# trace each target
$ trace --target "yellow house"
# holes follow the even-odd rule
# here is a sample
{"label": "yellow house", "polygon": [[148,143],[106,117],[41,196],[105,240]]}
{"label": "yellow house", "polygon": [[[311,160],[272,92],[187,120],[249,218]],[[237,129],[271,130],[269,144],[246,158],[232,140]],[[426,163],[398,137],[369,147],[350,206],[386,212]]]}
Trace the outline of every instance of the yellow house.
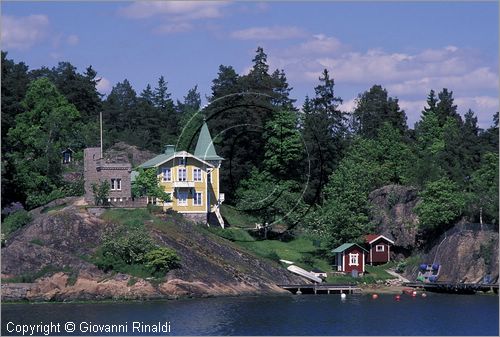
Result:
{"label": "yellow house", "polygon": [[165,210],[170,208],[198,221],[212,222],[209,220],[214,218],[224,229],[224,222],[220,213],[220,206],[224,200],[224,193],[220,193],[219,180],[219,171],[223,158],[217,155],[206,122],[201,129],[194,155],[185,151],[175,151],[175,145],[166,145],[165,152],[140,165],[141,168],[156,168],[160,184],[166,192],[170,194],[170,202],[165,202],[154,200],[149,202],[162,206]]}

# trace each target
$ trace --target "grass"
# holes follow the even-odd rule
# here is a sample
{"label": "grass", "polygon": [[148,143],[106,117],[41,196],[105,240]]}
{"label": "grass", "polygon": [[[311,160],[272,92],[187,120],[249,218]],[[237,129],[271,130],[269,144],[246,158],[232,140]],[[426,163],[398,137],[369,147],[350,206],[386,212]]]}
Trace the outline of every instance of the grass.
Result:
{"label": "grass", "polygon": [[377,281],[384,281],[389,279],[393,279],[395,277],[386,272],[386,269],[393,267],[394,263],[389,261],[389,263],[377,266],[365,265],[365,273],[362,277],[354,278],[350,275],[340,275],[328,276],[326,281],[329,283],[365,283],[370,284],[377,283]]}
{"label": "grass", "polygon": [[302,237],[287,242],[276,240],[257,240],[253,237],[244,229],[231,227],[226,229],[210,227],[208,231],[233,242],[238,246],[243,248],[260,257],[266,258],[277,262],[281,259],[292,261],[298,266],[309,270],[317,268],[327,272],[332,270],[328,261],[320,255],[321,250],[313,244],[313,240],[308,238]]}
{"label": "grass", "polygon": [[67,205],[68,204],[64,203],[59,205],[48,207],[44,207],[41,211],[41,213],[53,213],[57,211],[66,207]]}
{"label": "grass", "polygon": [[160,222],[162,221],[153,215],[146,209],[140,208],[142,209],[108,209],[100,216],[103,220],[114,223],[122,224],[126,226],[131,229],[138,228],[142,228],[145,222],[155,223],[156,222]]}
{"label": "grass", "polygon": [[221,214],[225,219],[232,227],[247,228],[254,228],[256,223],[261,222],[257,218],[250,215],[237,209],[233,206],[225,204],[221,204]]}
{"label": "grass", "polygon": [[208,227],[207,230],[212,233],[216,235],[231,241],[236,242],[255,242],[255,238],[250,235],[246,230],[239,228],[232,227],[224,229],[220,227]]}
{"label": "grass", "polygon": [[44,246],[44,242],[40,239],[38,238],[34,238],[36,239],[31,240],[30,243],[35,244],[40,246]]}

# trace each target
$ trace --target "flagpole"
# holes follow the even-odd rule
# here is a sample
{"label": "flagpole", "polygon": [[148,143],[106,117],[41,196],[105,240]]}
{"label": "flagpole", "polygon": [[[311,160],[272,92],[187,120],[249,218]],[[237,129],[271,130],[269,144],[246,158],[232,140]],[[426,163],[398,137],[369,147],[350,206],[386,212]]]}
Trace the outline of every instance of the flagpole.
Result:
{"label": "flagpole", "polygon": [[103,143],[102,126],[102,110],[100,113],[100,158],[103,158]]}

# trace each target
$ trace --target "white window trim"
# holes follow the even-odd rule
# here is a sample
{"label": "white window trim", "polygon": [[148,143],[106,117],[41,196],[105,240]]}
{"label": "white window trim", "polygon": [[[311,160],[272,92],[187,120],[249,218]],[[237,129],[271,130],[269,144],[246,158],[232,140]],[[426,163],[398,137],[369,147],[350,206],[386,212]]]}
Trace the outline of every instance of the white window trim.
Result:
{"label": "white window trim", "polygon": [[186,166],[186,163],[187,161],[185,157],[179,157],[178,160],[178,165],[182,166]]}
{"label": "white window trim", "polygon": [[[203,172],[201,168],[193,167],[192,171],[193,179],[194,182],[203,182]],[[199,177],[200,177],[198,181],[196,178],[195,171],[197,171],[198,169],[200,173]]]}
{"label": "white window trim", "polygon": [[[177,205],[180,206],[188,206],[188,193],[186,192],[177,192]],[[185,197],[185,202],[179,202],[183,199],[179,198],[181,194],[184,195],[185,195],[186,199]]]}
{"label": "white window trim", "polygon": [[349,253],[349,266],[359,266],[359,254],[357,253]]}
{"label": "white window trim", "polygon": [[[187,181],[187,169],[184,167],[179,167],[177,171],[177,181]],[[182,169],[185,173],[185,176],[184,174],[185,179],[184,180],[180,180],[181,176],[181,174],[180,173]]]}
{"label": "white window trim", "polygon": [[[113,191],[121,191],[121,179],[119,178],[111,178],[111,186],[110,190]],[[116,188],[115,185],[119,185],[119,187],[120,188]],[[119,181],[119,184],[118,183]]]}
{"label": "white window trim", "polygon": [[[172,172],[171,168],[167,167],[166,168],[164,167],[161,172],[162,174],[162,181],[165,182],[171,182],[172,180]],[[167,169],[170,172],[169,177],[169,179],[166,179],[165,174],[164,174]]]}
{"label": "white window trim", "polygon": [[383,245],[376,245],[376,250],[374,251],[379,252],[385,252],[385,246]]}
{"label": "white window trim", "polygon": [[[203,206],[203,193],[201,192],[196,192],[194,193],[193,202],[193,206]],[[201,198],[200,197],[200,202],[198,205],[196,202],[196,194],[200,194]]]}

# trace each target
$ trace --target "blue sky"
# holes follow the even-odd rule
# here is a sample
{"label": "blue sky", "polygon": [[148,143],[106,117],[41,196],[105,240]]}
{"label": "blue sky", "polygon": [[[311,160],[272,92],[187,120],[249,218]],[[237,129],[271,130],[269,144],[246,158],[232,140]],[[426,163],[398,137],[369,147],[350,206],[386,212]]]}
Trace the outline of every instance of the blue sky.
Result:
{"label": "blue sky", "polygon": [[354,108],[356,96],[376,84],[383,85],[392,97],[398,97],[407,114],[410,127],[417,121],[430,88],[440,91],[444,86],[453,91],[461,114],[471,108],[477,113],[481,127],[489,127],[493,113],[499,109],[498,86],[498,2],[469,3],[461,2],[350,2],[140,2],[8,2],[2,1],[2,48],[16,61],[23,61],[33,69],[43,65],[51,67],[62,61],[69,61],[81,71],[91,64],[102,80],[98,89],[107,94],[115,83],[127,78],[139,94],[149,82],[154,87],[159,76],[164,74],[174,99],[181,99],[196,83],[203,97],[210,94],[211,81],[215,78],[220,64],[232,65],[241,75],[248,71],[257,46],[262,46],[267,54],[271,69],[283,68],[293,89],[292,95],[301,104],[306,94],[313,96],[320,72],[325,68],[329,69],[335,80],[337,93],[344,101],[343,109],[348,110]]}

